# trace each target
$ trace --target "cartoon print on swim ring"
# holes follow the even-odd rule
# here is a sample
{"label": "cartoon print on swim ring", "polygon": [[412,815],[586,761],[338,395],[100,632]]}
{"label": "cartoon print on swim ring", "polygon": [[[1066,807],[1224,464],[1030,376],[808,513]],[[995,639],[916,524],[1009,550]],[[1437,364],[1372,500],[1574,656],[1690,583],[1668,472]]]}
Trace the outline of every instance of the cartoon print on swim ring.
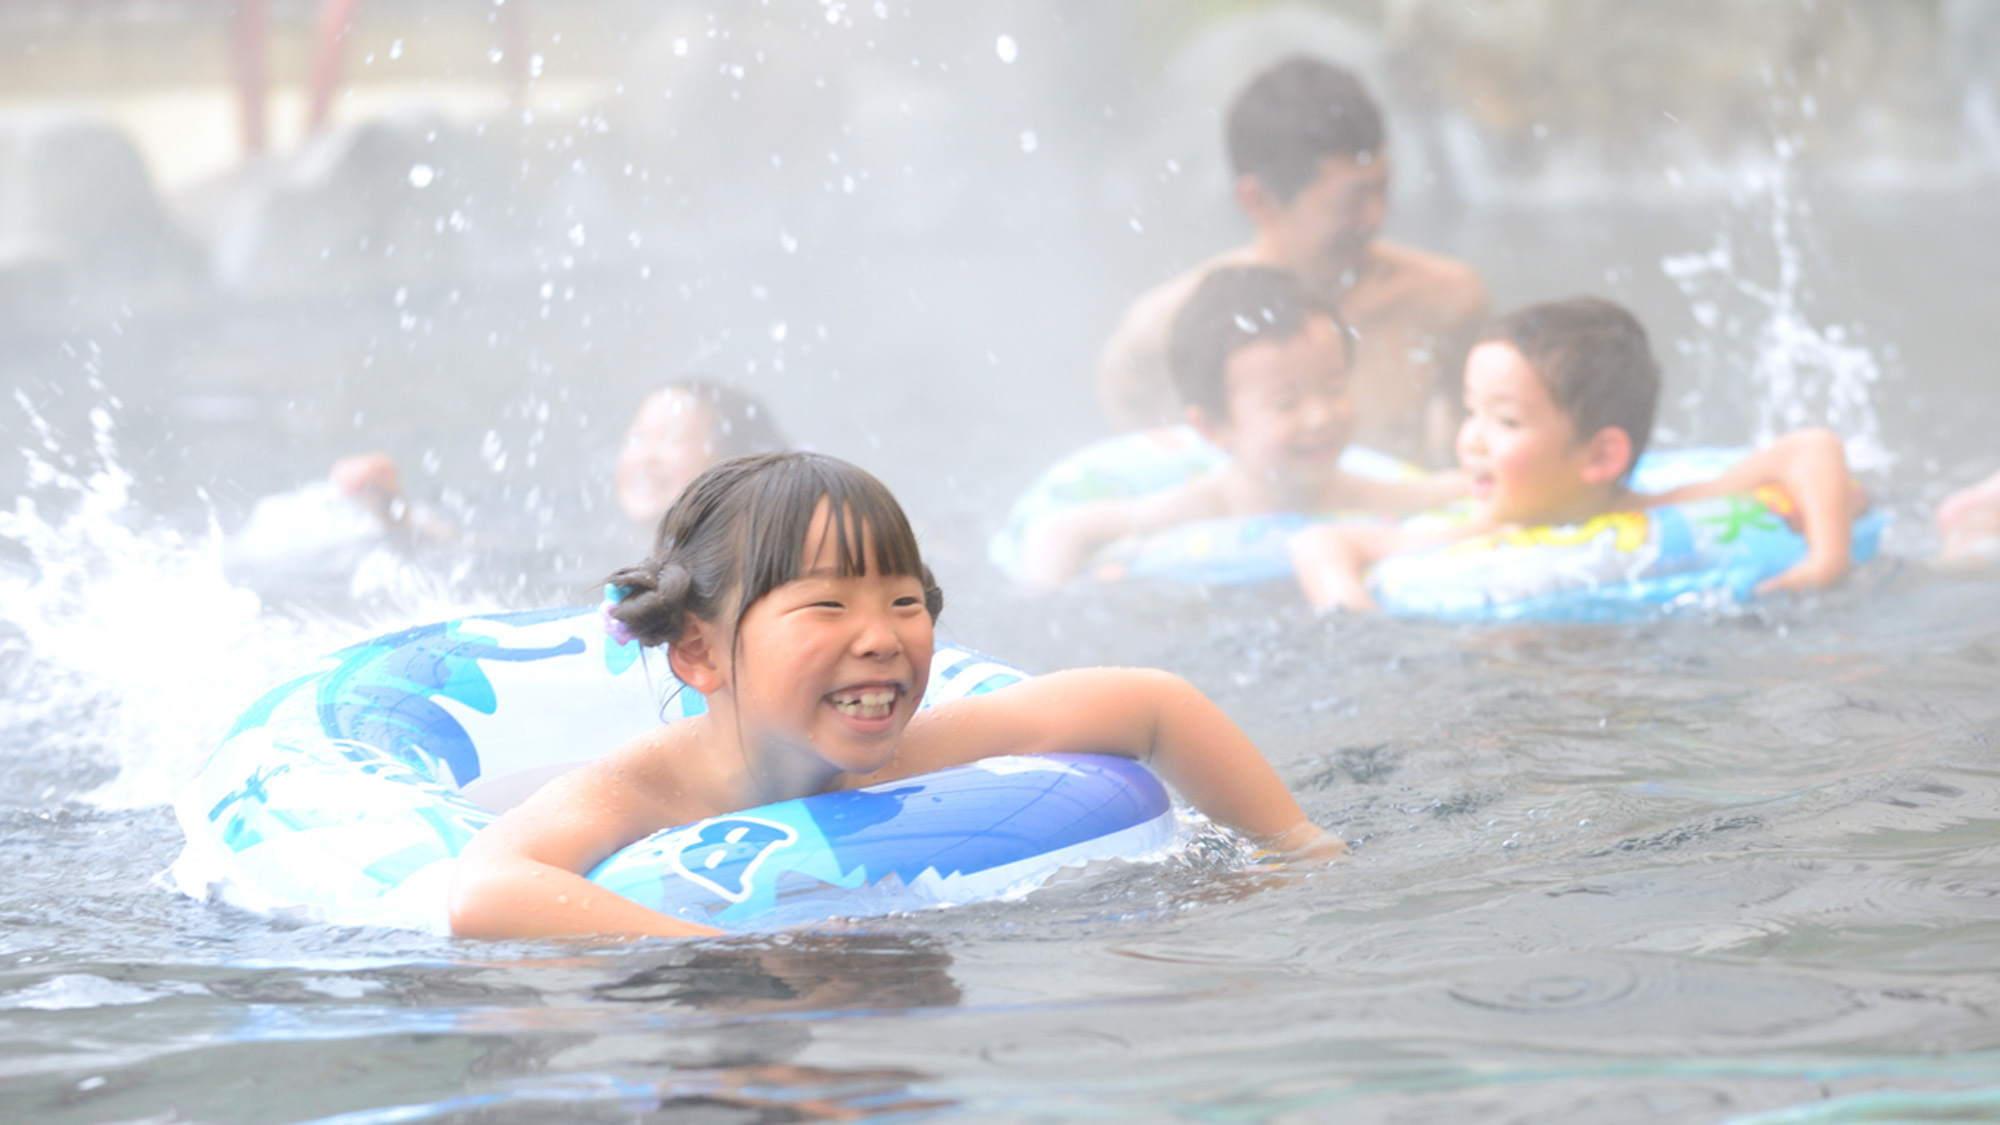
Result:
{"label": "cartoon print on swim ring", "polygon": [[[702,713],[706,701],[602,629],[595,605],[480,616],[420,626],[351,646],[274,689],[246,710],[174,806],[187,842],[171,873],[178,888],[192,896],[339,925],[374,925],[449,932],[445,904],[454,859],[478,831],[546,781],[578,765],[573,747],[608,749],[663,722]],[[591,873],[596,881],[663,913],[721,928],[763,928],[1026,894],[1065,866],[1154,855],[1178,833],[1166,790],[1144,767],[1124,759],[1075,755],[993,759],[879,786],[785,801],[674,827],[621,849]],[[922,706],[1006,688],[1026,675],[967,649],[939,646]]]}

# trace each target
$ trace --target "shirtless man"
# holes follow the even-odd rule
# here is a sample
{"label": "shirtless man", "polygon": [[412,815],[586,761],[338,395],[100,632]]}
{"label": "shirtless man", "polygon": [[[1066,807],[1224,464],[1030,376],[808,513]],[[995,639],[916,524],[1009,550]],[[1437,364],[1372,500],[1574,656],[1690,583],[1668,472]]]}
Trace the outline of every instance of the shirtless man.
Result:
{"label": "shirtless man", "polygon": [[1283,60],[1255,77],[1231,105],[1226,129],[1238,201],[1255,226],[1253,240],[1149,291],[1132,304],[1100,356],[1097,373],[1100,401],[1114,425],[1125,430],[1180,420],[1182,409],[1166,365],[1167,339],[1174,315],[1208,270],[1221,265],[1269,265],[1292,269],[1316,294],[1335,303],[1360,336],[1353,391],[1357,415],[1354,442],[1433,466],[1450,464],[1458,398],[1457,377],[1470,341],[1489,313],[1485,286],[1469,265],[1376,238],[1384,218],[1390,169],[1379,109],[1353,74],[1320,60],[1299,56]]}

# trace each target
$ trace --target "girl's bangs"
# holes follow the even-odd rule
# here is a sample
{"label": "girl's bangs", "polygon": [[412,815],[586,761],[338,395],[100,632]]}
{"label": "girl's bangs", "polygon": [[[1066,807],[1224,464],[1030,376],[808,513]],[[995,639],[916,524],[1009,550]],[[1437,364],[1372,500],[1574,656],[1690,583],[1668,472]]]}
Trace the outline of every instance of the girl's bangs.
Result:
{"label": "girl's bangs", "polygon": [[766,593],[800,577],[808,550],[817,550],[818,543],[810,541],[814,515],[825,500],[830,517],[824,533],[835,537],[837,574],[843,578],[868,574],[868,546],[872,545],[876,565],[883,575],[924,577],[925,570],[915,536],[899,504],[881,483],[854,466],[813,455],[797,455],[781,470],[768,473],[757,484],[755,499],[741,527],[744,568],[740,610],[745,610]]}

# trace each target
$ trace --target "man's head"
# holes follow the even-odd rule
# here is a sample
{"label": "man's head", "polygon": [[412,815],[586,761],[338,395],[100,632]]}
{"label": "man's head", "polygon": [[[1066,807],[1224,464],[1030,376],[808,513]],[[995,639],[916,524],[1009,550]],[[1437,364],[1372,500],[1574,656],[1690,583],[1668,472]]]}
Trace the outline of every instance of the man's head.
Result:
{"label": "man's head", "polygon": [[1381,227],[1385,214],[1388,172],[1381,112],[1356,76],[1343,68],[1307,56],[1291,56],[1260,73],[1238,94],[1227,115],[1227,137],[1239,201],[1258,228],[1259,238],[1318,287],[1335,285],[1357,267],[1362,253]]}
{"label": "man's head", "polygon": [[1355,415],[1351,393],[1352,335],[1335,311],[1311,296],[1295,273],[1267,266],[1233,266],[1210,270],[1184,304],[1173,322],[1169,343],[1169,366],[1192,423],[1205,437],[1259,471],[1287,474],[1331,470],[1347,443]]}
{"label": "man's head", "polygon": [[1472,475],[1474,491],[1502,522],[1566,522],[1596,512],[1585,510],[1616,492],[1649,441],[1662,376],[1643,328],[1630,312],[1610,301],[1584,297],[1529,306],[1499,319],[1482,333],[1467,362],[1465,386],[1467,415],[1457,442],[1461,466]]}

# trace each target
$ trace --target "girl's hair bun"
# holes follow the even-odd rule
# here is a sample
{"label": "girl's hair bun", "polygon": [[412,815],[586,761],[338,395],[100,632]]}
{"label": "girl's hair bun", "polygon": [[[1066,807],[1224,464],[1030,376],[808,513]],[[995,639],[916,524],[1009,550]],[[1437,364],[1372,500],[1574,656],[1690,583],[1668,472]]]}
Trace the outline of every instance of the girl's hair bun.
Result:
{"label": "girl's hair bun", "polygon": [[664,645],[678,639],[685,628],[692,582],[690,572],[678,563],[666,562],[654,557],[620,571],[611,577],[612,583],[625,589],[627,594],[607,610],[609,615],[624,624],[631,637],[646,646]]}

